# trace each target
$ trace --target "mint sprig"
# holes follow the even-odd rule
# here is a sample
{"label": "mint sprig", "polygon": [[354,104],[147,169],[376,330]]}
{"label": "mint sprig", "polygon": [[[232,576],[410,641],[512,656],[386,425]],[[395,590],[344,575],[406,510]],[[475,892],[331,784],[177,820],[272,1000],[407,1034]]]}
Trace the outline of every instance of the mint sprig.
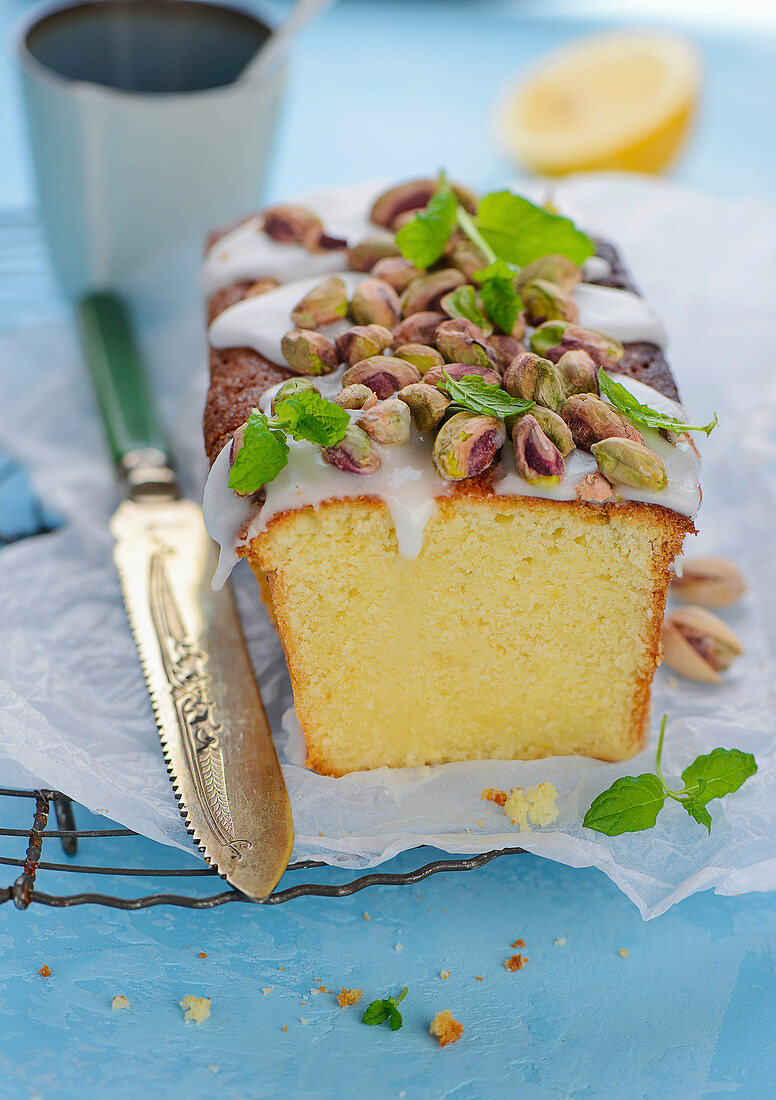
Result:
{"label": "mint sprig", "polygon": [[445,295],[444,307],[451,316],[463,318],[472,322],[484,331],[490,331],[489,321],[478,304],[476,290],[473,285],[467,284]]}
{"label": "mint sprig", "polygon": [[289,451],[286,435],[298,441],[306,441],[322,446],[330,446],[341,442],[351,421],[345,409],[322,397],[316,390],[306,390],[278,401],[273,418],[269,418],[257,408],[253,409],[246,424],[243,441],[230,470],[228,484],[231,489],[243,494],[255,492],[274,479],[287,464]]}
{"label": "mint sprig", "polygon": [[386,998],[372,1001],[365,1010],[362,1016],[362,1023],[373,1026],[381,1024],[388,1020],[391,1031],[396,1031],[400,1029],[403,1023],[402,1016],[398,1009],[398,1005],[406,996],[409,988],[405,986],[397,997],[390,996]]}
{"label": "mint sprig", "polygon": [[598,376],[600,391],[613,405],[633,422],[649,429],[673,431],[677,435],[699,430],[708,436],[718,422],[716,414],[707,425],[692,425],[684,422],[679,419],[653,409],[641,403],[621,384],[613,379],[600,367]]}
{"label": "mint sprig", "polygon": [[712,822],[707,803],[737,790],[757,769],[754,756],[737,749],[716,748],[711,753],[699,756],[682,771],[683,788],[676,790],[669,788],[661,769],[661,758],[667,718],[665,714],[662,720],[656,758],[656,772],[618,779],[593,801],[583,820],[583,826],[610,836],[648,829],[654,826],[667,797],[678,802],[692,818],[711,831]]}
{"label": "mint sprig", "polygon": [[486,268],[476,273],[476,277],[481,280],[481,300],[488,317],[494,325],[507,334],[511,333],[523,304],[515,285],[516,270],[504,260],[497,259]]}
{"label": "mint sprig", "polygon": [[396,243],[404,257],[421,269],[429,268],[440,258],[455,227],[458,202],[454,192],[446,183],[441,181],[439,188],[429,201],[426,207],[400,229],[396,235]]}
{"label": "mint sprig", "polygon": [[534,406],[535,402],[513,397],[495,383],[488,383],[479,375],[466,375],[459,381],[454,380],[443,367],[443,380],[437,383],[437,387],[451,398],[450,412],[469,411],[479,415],[493,416],[499,419],[504,419],[510,416],[521,415]]}

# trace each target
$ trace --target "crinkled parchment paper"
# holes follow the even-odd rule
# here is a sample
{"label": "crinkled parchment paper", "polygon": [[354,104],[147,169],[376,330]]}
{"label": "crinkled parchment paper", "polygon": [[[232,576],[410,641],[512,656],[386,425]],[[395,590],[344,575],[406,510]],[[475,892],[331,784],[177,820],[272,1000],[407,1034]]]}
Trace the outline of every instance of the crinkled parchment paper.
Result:
{"label": "crinkled parchment paper", "polygon": [[[654,688],[654,728],[664,709],[671,717],[665,757],[668,773],[677,774],[695,755],[719,745],[754,751],[760,770],[737,794],[711,804],[714,827],[710,837],[675,804],[668,804],[652,832],[608,838],[580,828],[581,817],[593,797],[619,776],[653,769],[654,743],[639,757],[620,765],[567,757],[524,763],[482,762],[324,778],[304,770],[293,713],[285,663],[248,571],[238,567],[234,581],[254,661],[284,763],[296,826],[296,858],[310,857],[353,868],[369,867],[422,842],[465,854],[518,844],[571,866],[598,866],[650,917],[689,894],[711,887],[724,894],[776,888],[776,793],[774,733],[776,606],[776,477],[773,312],[776,295],[776,208],[753,202],[721,201],[662,182],[600,175],[568,181],[556,189],[561,208],[619,242],[639,283],[670,331],[669,353],[687,409],[702,422],[717,410],[721,424],[704,447],[704,503],[689,551],[731,555],[750,579],[750,591],[738,607],[723,613],[743,640],[747,651],[719,688],[675,682],[666,668],[659,671]],[[25,782],[32,776],[156,840],[191,850],[166,776],[151,709],[122,607],[106,522],[120,500],[88,383],[67,318],[13,333],[0,342],[0,446],[28,467],[41,497],[67,519],[62,529],[0,551],[0,781]],[[199,419],[204,395],[203,338],[198,314],[192,315],[172,327],[141,319],[152,362],[155,387],[193,493],[204,479]],[[559,789],[560,817],[553,827],[517,835],[500,809],[480,800],[482,788],[532,784],[547,779]]]}

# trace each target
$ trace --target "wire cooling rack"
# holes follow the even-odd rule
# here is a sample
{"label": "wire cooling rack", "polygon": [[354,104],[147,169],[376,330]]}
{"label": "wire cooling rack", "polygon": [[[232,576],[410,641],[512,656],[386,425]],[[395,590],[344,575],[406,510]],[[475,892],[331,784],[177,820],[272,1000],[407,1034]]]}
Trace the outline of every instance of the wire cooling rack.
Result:
{"label": "wire cooling rack", "polygon": [[[0,828],[0,837],[27,838],[25,858],[0,856],[0,865],[21,868],[21,873],[9,887],[0,887],[0,904],[12,901],[18,909],[25,910],[33,903],[59,908],[90,904],[125,910],[137,910],[160,905],[168,905],[192,909],[211,909],[227,903],[252,901],[234,888],[207,896],[196,896],[166,892],[128,898],[95,892],[55,895],[41,892],[36,887],[37,874],[42,871],[65,872],[75,875],[97,875],[167,879],[177,881],[187,878],[216,877],[218,873],[213,868],[158,868],[84,865],[73,862],[46,862],[41,859],[44,840],[58,838],[65,855],[72,859],[78,853],[81,841],[99,838],[125,838],[139,835],[128,829],[118,828],[78,830],[71,800],[58,791],[0,788],[0,798],[21,798],[34,802],[30,829]],[[498,856],[519,854],[523,849],[511,848],[479,854],[473,857],[438,859],[404,873],[372,872],[338,884],[309,881],[299,882],[275,890],[262,904],[280,904],[303,896],[348,897],[364,889],[380,885],[412,885],[436,873],[472,870],[482,867]],[[327,866],[317,861],[304,861],[290,865],[284,877],[304,871]],[[48,829],[48,820],[53,806],[58,828]]]}

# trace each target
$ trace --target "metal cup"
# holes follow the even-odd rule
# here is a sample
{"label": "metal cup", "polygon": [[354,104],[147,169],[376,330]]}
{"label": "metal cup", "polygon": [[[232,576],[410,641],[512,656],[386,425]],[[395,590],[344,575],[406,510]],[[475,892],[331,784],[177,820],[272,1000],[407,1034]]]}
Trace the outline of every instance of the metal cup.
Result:
{"label": "metal cup", "polygon": [[204,233],[213,225],[255,208],[261,199],[284,82],[283,64],[256,80],[248,65],[271,31],[255,15],[221,4],[191,0],[85,0],[45,10],[25,26],[17,42],[25,105],[41,214],[57,275],[66,294],[75,299],[91,291],[109,289],[143,297],[163,292],[176,280],[193,283]]}

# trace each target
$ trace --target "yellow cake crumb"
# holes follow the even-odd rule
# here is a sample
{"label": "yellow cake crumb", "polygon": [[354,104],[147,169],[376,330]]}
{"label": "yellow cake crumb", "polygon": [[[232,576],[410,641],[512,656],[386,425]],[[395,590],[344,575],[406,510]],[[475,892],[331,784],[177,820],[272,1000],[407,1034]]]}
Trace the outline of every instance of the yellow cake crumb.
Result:
{"label": "yellow cake crumb", "polygon": [[485,788],[481,794],[481,799],[493,802],[497,805],[503,807],[508,797],[507,792],[503,790],[491,788]]}
{"label": "yellow cake crumb", "polygon": [[200,952],[199,953],[199,958],[202,959],[206,958],[207,957],[207,953],[202,951]]}
{"label": "yellow cake crumb", "polygon": [[207,1069],[214,1074],[216,1074],[219,1072],[219,1068],[212,1064],[207,1066]]}
{"label": "yellow cake crumb", "polygon": [[462,1024],[453,1018],[451,1011],[446,1009],[436,1014],[431,1023],[429,1033],[438,1039],[440,1047],[457,1042],[463,1034],[464,1029]]}
{"label": "yellow cake crumb", "polygon": [[263,995],[266,996],[270,994],[273,990],[275,986],[269,986],[267,987],[262,987]]}
{"label": "yellow cake crumb", "polygon": [[338,1003],[342,1008],[356,1004],[363,997],[363,990],[360,988],[351,989],[349,990],[342,986],[340,993],[337,996]]}
{"label": "yellow cake crumb", "polygon": [[44,964],[38,971],[41,976],[46,977],[51,976],[51,972],[50,968],[48,964]]}
{"label": "yellow cake crumb", "polygon": [[124,1010],[130,1008],[130,1003],[127,997],[123,995],[117,995],[112,998],[111,1007],[112,1011]]}
{"label": "yellow cake crumb", "polygon": [[511,947],[516,948],[525,946],[525,942],[523,938],[518,938],[510,944]]}
{"label": "yellow cake crumb", "polygon": [[566,937],[557,937],[554,942],[556,946],[563,946],[567,943]]}
{"label": "yellow cake crumb", "polygon": [[395,946],[395,951],[399,951],[403,950],[403,946],[399,941]]}
{"label": "yellow cake crumb", "polygon": [[481,976],[475,976],[475,980],[482,982],[485,979]]}
{"label": "yellow cake crumb", "polygon": [[628,949],[624,948],[623,948],[619,950],[619,953],[621,957],[625,958],[629,957],[630,953]]}
{"label": "yellow cake crumb", "polygon": [[184,1012],[186,1021],[193,1021],[198,1025],[211,1016],[211,1001],[210,999],[189,994],[182,999],[179,1003]]}
{"label": "yellow cake crumb", "polygon": [[284,1032],[287,1032],[288,1030],[288,1026],[286,1025],[284,1025],[281,1030]]}
{"label": "yellow cake crumb", "polygon": [[445,980],[445,979],[449,979],[450,975],[450,971],[448,970],[442,970],[440,973],[440,979]]}
{"label": "yellow cake crumb", "polygon": [[506,959],[503,964],[508,971],[518,971],[524,968],[525,964],[529,961],[527,957],[520,954],[514,954]]}
{"label": "yellow cake crumb", "polygon": [[363,916],[363,920],[368,921],[372,920],[368,912],[364,910]]}

